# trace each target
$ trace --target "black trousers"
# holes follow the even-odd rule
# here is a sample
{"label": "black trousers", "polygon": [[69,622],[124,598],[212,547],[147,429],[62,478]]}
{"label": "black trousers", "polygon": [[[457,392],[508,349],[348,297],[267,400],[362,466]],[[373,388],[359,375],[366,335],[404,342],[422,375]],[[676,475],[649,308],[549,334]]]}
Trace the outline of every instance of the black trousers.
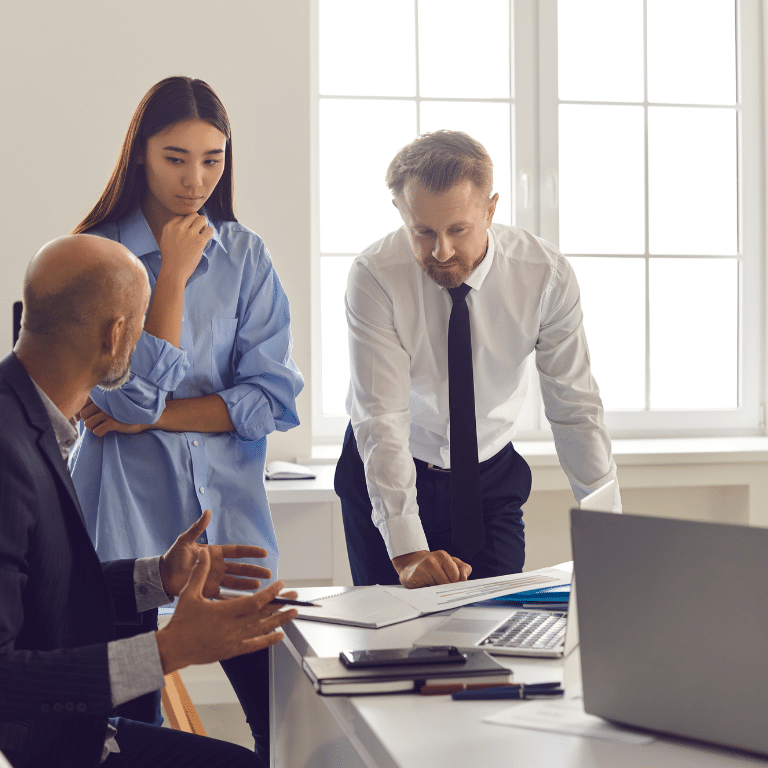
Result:
{"label": "black trousers", "polygon": [[[521,572],[525,561],[524,526],[521,507],[527,501],[531,487],[531,473],[528,464],[514,449],[511,442],[489,460],[480,463],[482,501],[486,544],[469,562],[472,567],[471,579]],[[398,584],[398,578],[379,531],[371,520],[372,507],[367,489],[363,463],[358,452],[352,429],[349,424],[335,475],[335,491],[340,498],[348,553],[354,585]],[[419,514],[431,552],[440,549],[454,554],[452,550],[450,473],[431,469],[422,461],[414,459],[417,477],[416,486]]]}
{"label": "black trousers", "polygon": [[210,768],[214,766],[226,766],[230,768],[265,768],[266,764],[254,753],[238,745],[210,738],[120,718],[110,720],[117,729],[116,739],[121,753],[111,753],[103,765],[107,768]]}

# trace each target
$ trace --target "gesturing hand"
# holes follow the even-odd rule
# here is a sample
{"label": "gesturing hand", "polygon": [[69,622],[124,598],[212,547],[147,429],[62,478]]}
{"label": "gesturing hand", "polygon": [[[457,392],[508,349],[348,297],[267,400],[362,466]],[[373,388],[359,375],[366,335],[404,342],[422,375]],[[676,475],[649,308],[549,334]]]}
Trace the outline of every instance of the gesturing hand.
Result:
{"label": "gesturing hand", "polygon": [[[168,625],[155,634],[164,675],[192,664],[209,663],[269,647],[283,639],[283,633],[275,630],[298,615],[296,609],[280,610],[281,606],[270,603],[284,585],[280,580],[252,596],[219,601],[205,599],[204,590],[209,583],[210,555],[212,547],[202,547],[181,592],[172,618]],[[296,592],[288,592],[286,597],[296,597]]]}
{"label": "gesturing hand", "polygon": [[210,520],[211,514],[210,510],[205,510],[199,519],[186,531],[179,536],[171,547],[160,559],[160,573],[164,589],[170,594],[178,596],[187,582],[203,550],[208,551],[209,566],[202,589],[202,595],[209,598],[218,596],[220,586],[242,590],[252,590],[261,587],[261,579],[269,579],[272,574],[269,568],[250,564],[226,562],[225,558],[263,558],[267,556],[267,552],[264,548],[247,545],[212,545],[200,544],[196,540],[205,530]]}
{"label": "gesturing hand", "polygon": [[196,213],[185,216],[174,217],[164,227],[160,238],[159,247],[161,255],[161,270],[168,270],[185,284],[194,271],[201,258],[204,249],[214,233],[213,227],[209,226],[205,216]]}

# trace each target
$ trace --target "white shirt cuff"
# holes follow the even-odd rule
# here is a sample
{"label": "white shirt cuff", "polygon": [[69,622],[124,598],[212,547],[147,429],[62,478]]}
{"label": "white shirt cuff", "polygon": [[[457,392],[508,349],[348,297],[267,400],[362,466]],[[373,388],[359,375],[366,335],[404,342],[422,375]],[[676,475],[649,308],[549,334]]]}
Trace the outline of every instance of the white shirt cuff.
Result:
{"label": "white shirt cuff", "polygon": [[429,546],[419,516],[414,514],[406,514],[404,515],[396,515],[385,519],[379,526],[380,533],[383,537],[390,559],[402,555],[421,550],[429,551]]}

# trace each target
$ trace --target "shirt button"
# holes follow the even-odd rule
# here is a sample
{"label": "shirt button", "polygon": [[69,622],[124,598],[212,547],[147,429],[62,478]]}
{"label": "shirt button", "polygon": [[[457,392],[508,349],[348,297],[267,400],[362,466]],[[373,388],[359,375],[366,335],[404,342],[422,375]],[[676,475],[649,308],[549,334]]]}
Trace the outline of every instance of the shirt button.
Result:
{"label": "shirt button", "polygon": [[75,704],[72,702],[67,702],[64,708],[66,712],[70,713],[75,711]]}
{"label": "shirt button", "polygon": [[199,443],[198,439],[193,441],[193,446],[198,447]]}
{"label": "shirt button", "polygon": [[55,713],[59,713],[63,712],[64,708],[62,704],[58,702],[53,705],[53,710]]}
{"label": "shirt button", "polygon": [[87,710],[87,705],[83,702],[81,702],[76,705],[76,711],[79,713],[85,713]]}
{"label": "shirt button", "polygon": [[202,495],[204,492],[204,487],[201,486],[199,489],[199,491]]}
{"label": "shirt button", "polygon": [[147,586],[141,585],[138,590],[140,594],[145,595],[147,594],[148,590]]}

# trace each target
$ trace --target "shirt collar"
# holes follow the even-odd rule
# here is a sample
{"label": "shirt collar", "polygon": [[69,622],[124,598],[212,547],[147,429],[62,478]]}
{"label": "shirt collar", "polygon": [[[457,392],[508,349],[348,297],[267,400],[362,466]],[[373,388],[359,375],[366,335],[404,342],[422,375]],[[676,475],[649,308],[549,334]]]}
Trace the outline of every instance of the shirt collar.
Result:
{"label": "shirt collar", "polygon": [[[154,236],[139,206],[120,222],[120,240],[123,244],[130,243],[130,249],[137,257],[141,258],[154,253],[159,253],[159,248]],[[226,249],[222,241],[217,228],[208,216],[204,208],[203,212],[209,224],[214,227],[214,234],[205,249],[203,255],[207,258],[209,249],[215,245],[220,246],[226,253]]]}
{"label": "shirt collar", "polygon": [[74,418],[68,420],[35,381],[32,381],[41,399],[52,424],[57,442],[63,458],[67,461],[69,453],[76,441],[78,436]]}
{"label": "shirt collar", "polygon": [[489,227],[487,230],[488,236],[488,242],[486,254],[482,261],[464,281],[471,288],[479,291],[491,268],[493,261],[495,249],[495,242],[492,231]]}

